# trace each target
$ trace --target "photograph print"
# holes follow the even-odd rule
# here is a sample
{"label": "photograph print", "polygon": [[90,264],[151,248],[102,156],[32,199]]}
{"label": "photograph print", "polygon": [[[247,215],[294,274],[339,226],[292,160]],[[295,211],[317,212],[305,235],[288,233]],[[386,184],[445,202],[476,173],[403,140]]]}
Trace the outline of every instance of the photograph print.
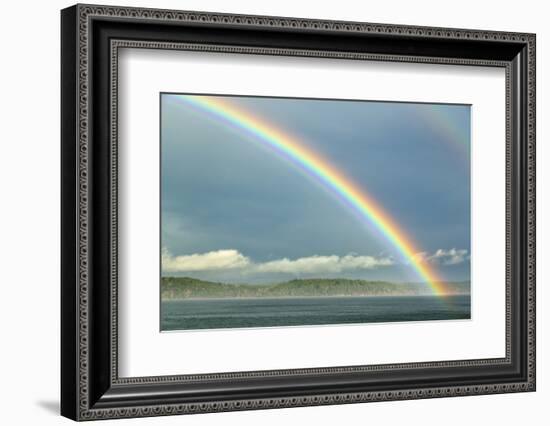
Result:
{"label": "photograph print", "polygon": [[470,319],[470,252],[470,105],[356,100],[270,97],[176,93],[160,93],[161,206],[160,301],[160,331],[332,325]]}

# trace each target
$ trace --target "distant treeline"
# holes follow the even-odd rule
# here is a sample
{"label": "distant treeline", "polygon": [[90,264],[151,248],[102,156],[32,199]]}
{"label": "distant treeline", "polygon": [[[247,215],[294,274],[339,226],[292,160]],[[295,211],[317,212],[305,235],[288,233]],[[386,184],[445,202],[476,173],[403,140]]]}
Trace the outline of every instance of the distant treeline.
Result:
{"label": "distant treeline", "polygon": [[[394,283],[388,282],[345,279],[296,279],[286,282],[262,285],[252,284],[231,284],[205,281],[187,277],[163,277],[161,281],[161,300],[170,300],[194,298],[226,298],[249,297],[287,297],[328,296],[386,296],[429,295],[434,294],[427,284],[413,283]],[[446,293],[450,295],[461,295],[470,293],[470,281],[445,283]]]}

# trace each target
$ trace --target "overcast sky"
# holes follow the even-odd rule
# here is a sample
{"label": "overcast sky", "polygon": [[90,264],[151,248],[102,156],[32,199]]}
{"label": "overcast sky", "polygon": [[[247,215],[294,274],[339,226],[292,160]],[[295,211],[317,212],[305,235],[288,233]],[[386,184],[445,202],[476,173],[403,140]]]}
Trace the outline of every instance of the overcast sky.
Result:
{"label": "overcast sky", "polygon": [[[180,101],[174,95],[162,94],[161,99],[161,196],[163,275],[176,275],[231,282],[275,282],[300,277],[340,277],[405,281],[420,281],[410,264],[380,233],[303,172],[245,132],[236,130],[225,123]],[[448,280],[468,280],[470,275],[470,106],[446,105],[234,97],[225,100],[294,136],[345,174],[384,208],[417,245],[420,257],[434,266]]]}

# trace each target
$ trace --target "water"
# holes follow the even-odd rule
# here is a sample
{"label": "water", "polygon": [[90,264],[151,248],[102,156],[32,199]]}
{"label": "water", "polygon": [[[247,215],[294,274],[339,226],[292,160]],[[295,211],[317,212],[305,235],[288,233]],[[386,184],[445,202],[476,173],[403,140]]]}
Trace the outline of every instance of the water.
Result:
{"label": "water", "polygon": [[335,324],[348,324],[382,322],[470,319],[470,295],[461,295],[443,298],[435,296],[344,297],[262,298],[182,300],[165,301],[161,303],[161,330],[176,330],[263,327]]}

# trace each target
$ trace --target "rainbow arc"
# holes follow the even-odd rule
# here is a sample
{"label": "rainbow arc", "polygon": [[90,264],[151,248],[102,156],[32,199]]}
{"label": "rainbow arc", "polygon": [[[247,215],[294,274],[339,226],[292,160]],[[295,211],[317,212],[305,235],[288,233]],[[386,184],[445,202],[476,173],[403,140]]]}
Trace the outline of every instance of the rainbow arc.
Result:
{"label": "rainbow arc", "polygon": [[200,95],[170,95],[183,103],[207,114],[218,120],[251,136],[257,141],[267,145],[281,156],[297,165],[347,205],[352,207],[361,217],[376,228],[380,233],[410,264],[420,279],[428,284],[434,293],[440,295],[446,295],[446,286],[432,266],[422,260],[418,255],[421,251],[407,234],[398,225],[388,213],[362,188],[348,178],[327,160],[294,137],[264,120],[220,97]]}

